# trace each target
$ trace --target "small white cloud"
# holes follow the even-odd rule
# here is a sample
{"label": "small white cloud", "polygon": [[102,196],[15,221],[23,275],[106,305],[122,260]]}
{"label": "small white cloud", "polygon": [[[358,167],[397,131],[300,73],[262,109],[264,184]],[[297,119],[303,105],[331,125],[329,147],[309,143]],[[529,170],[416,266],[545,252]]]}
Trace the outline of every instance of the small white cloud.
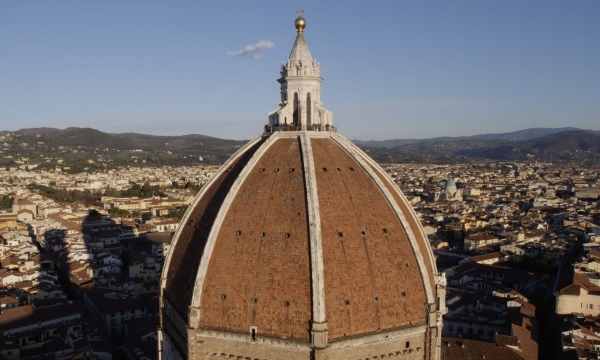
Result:
{"label": "small white cloud", "polygon": [[275,45],[272,41],[264,39],[265,40],[261,40],[255,44],[250,44],[241,49],[237,51],[228,51],[226,55],[233,56],[244,57],[248,57],[254,59],[258,59],[262,57],[262,51],[269,49],[275,46]]}

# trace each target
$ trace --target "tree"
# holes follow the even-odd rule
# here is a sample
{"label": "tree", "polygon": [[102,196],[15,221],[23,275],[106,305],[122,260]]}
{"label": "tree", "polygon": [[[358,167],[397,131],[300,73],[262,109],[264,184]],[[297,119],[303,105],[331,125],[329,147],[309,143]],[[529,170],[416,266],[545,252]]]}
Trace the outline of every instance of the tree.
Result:
{"label": "tree", "polygon": [[541,263],[542,263],[548,266],[553,266],[555,263],[554,259],[550,252],[545,252],[541,257]]}
{"label": "tree", "polygon": [[178,207],[174,210],[170,211],[167,217],[171,218],[175,217],[181,219],[184,215],[188,207],[189,206],[185,205],[183,206]]}
{"label": "tree", "polygon": [[13,198],[8,195],[3,195],[1,201],[1,208],[5,209],[13,207],[12,206],[13,202]]}
{"label": "tree", "polygon": [[141,192],[144,194],[151,194],[153,190],[153,189],[149,182],[147,180],[142,187],[141,190]]}
{"label": "tree", "polygon": [[129,215],[129,211],[125,210],[126,209],[121,209],[117,207],[114,207],[109,210],[110,215],[111,214],[116,215]]}
{"label": "tree", "polygon": [[144,213],[143,212],[141,219],[144,222],[148,221],[152,219],[152,214],[148,212]]}
{"label": "tree", "polygon": [[523,261],[523,256],[517,255],[515,255],[511,257],[511,261],[515,263],[522,263]]}

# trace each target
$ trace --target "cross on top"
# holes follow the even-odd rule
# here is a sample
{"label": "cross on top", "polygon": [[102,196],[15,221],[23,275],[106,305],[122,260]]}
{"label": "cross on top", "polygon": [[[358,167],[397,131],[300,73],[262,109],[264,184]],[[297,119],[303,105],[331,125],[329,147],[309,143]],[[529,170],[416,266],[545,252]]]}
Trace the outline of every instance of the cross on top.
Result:
{"label": "cross on top", "polygon": [[296,14],[297,12],[300,18],[301,17],[303,12],[304,12],[300,6],[298,10],[296,10]]}

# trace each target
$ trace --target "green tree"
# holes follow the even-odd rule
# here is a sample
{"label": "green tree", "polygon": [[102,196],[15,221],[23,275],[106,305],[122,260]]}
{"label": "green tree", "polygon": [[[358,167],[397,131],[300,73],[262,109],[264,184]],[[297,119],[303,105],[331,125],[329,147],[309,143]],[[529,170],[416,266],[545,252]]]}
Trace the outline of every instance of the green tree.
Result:
{"label": "green tree", "polygon": [[522,263],[523,261],[523,256],[515,255],[511,257],[511,261],[515,263]]}
{"label": "green tree", "polygon": [[4,209],[11,208],[13,203],[13,198],[8,195],[3,195],[1,201],[1,208]]}
{"label": "green tree", "polygon": [[541,257],[541,263],[546,265],[549,266],[553,266],[555,262],[553,257],[549,252],[545,252]]}
{"label": "green tree", "polygon": [[177,218],[182,219],[182,218],[187,210],[188,206],[186,205],[178,207],[174,210],[170,211],[167,217],[172,218]]}
{"label": "green tree", "polygon": [[109,212],[110,214],[115,215],[129,215],[129,211],[125,210],[126,209],[121,209],[117,207],[114,207],[109,210]]}

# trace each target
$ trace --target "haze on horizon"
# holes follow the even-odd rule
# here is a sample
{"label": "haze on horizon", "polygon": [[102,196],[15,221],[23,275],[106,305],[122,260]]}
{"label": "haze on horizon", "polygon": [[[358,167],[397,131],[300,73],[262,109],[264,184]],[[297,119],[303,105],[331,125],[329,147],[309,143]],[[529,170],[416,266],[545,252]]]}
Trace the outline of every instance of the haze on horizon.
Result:
{"label": "haze on horizon", "polygon": [[[342,6],[310,0],[302,3],[307,24],[305,35],[313,57],[320,62],[324,80],[321,97],[325,107],[334,112],[334,124],[350,139],[424,138],[508,132],[535,127],[575,127],[600,130],[600,51],[597,36],[600,32],[600,2],[592,0],[573,2],[545,1],[480,2],[463,0],[452,2],[378,2],[348,1]],[[39,127],[90,127],[113,133],[134,132],[161,135],[177,135],[195,133],[230,139],[250,139],[260,132],[279,99],[279,65],[288,58],[296,33],[293,24],[297,4],[268,1],[257,3],[238,1],[207,4],[196,2],[162,3],[137,0],[92,2],[62,1],[3,2],[0,14],[0,48],[0,131]]]}

